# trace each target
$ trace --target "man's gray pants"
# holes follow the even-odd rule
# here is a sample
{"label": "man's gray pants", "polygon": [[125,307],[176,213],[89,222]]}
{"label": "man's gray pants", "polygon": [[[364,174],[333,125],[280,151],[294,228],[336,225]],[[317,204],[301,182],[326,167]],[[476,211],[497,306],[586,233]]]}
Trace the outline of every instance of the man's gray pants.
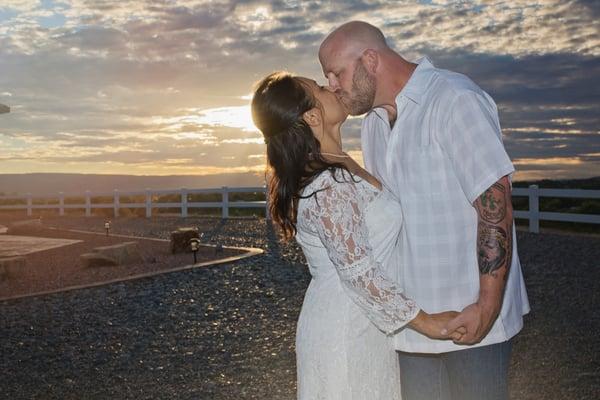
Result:
{"label": "man's gray pants", "polygon": [[508,370],[512,345],[510,340],[506,342],[491,345],[438,354],[431,354],[398,352],[400,363],[402,394],[402,400],[508,400]]}

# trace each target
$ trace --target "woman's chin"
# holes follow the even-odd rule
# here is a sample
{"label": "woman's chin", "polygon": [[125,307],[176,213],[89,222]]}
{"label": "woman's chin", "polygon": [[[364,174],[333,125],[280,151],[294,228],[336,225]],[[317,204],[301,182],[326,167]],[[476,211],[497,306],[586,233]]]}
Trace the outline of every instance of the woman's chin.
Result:
{"label": "woman's chin", "polygon": [[350,114],[348,109],[344,103],[340,101],[339,103],[340,107],[339,108],[338,113],[340,117],[340,122],[342,122],[346,120]]}
{"label": "woman's chin", "polygon": [[349,115],[347,112],[343,111],[344,112],[340,112],[338,116],[337,114],[336,117],[334,121],[332,121],[332,125],[340,125],[346,121],[348,119]]}
{"label": "woman's chin", "polygon": [[341,110],[341,111],[344,115],[344,120],[346,119],[351,115],[349,107],[347,106],[343,100],[341,102],[340,100]]}

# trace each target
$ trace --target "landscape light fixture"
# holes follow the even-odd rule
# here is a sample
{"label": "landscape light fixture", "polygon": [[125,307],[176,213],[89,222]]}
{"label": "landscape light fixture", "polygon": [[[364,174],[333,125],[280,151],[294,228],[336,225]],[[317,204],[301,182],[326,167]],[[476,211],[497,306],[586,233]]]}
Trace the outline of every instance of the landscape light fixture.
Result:
{"label": "landscape light fixture", "polygon": [[109,232],[111,227],[111,223],[109,219],[108,221],[105,222],[104,227],[106,231],[106,236],[109,236]]}
{"label": "landscape light fixture", "polygon": [[192,238],[191,240],[190,238],[190,246],[191,250],[193,253],[194,264],[198,263],[197,262],[197,253],[200,247],[200,239],[196,238]]}

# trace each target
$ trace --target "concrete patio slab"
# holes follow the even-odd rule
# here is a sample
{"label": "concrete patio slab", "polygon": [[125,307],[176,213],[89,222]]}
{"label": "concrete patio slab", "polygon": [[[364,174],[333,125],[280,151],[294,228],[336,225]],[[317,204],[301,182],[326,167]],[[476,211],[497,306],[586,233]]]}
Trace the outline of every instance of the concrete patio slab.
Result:
{"label": "concrete patio slab", "polygon": [[26,236],[4,235],[0,235],[0,257],[9,257],[20,256],[46,250],[82,242],[81,240],[59,239]]}

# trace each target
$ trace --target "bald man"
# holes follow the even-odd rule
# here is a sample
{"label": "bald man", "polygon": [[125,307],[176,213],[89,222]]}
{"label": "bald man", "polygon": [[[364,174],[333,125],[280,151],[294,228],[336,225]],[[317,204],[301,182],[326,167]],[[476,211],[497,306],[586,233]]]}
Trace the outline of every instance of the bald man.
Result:
{"label": "bald man", "polygon": [[[453,341],[431,340],[408,327],[393,335],[400,362],[403,400],[430,399],[508,399],[507,374],[511,349],[511,338],[521,330],[529,306],[517,252],[511,202],[511,176],[514,168],[503,146],[496,105],[491,97],[464,75],[436,68],[426,57],[414,63],[406,60],[387,45],[384,35],[378,28],[364,22],[354,21],[341,26],[328,35],[320,47],[319,58],[330,89],[334,91],[352,116],[367,113],[363,121],[361,135],[365,168],[398,196],[403,209],[404,223],[399,244],[399,264],[389,274],[402,284],[406,293],[426,312],[433,313],[449,310],[463,310],[447,327]],[[457,331],[458,327],[466,328],[466,335]]]}

